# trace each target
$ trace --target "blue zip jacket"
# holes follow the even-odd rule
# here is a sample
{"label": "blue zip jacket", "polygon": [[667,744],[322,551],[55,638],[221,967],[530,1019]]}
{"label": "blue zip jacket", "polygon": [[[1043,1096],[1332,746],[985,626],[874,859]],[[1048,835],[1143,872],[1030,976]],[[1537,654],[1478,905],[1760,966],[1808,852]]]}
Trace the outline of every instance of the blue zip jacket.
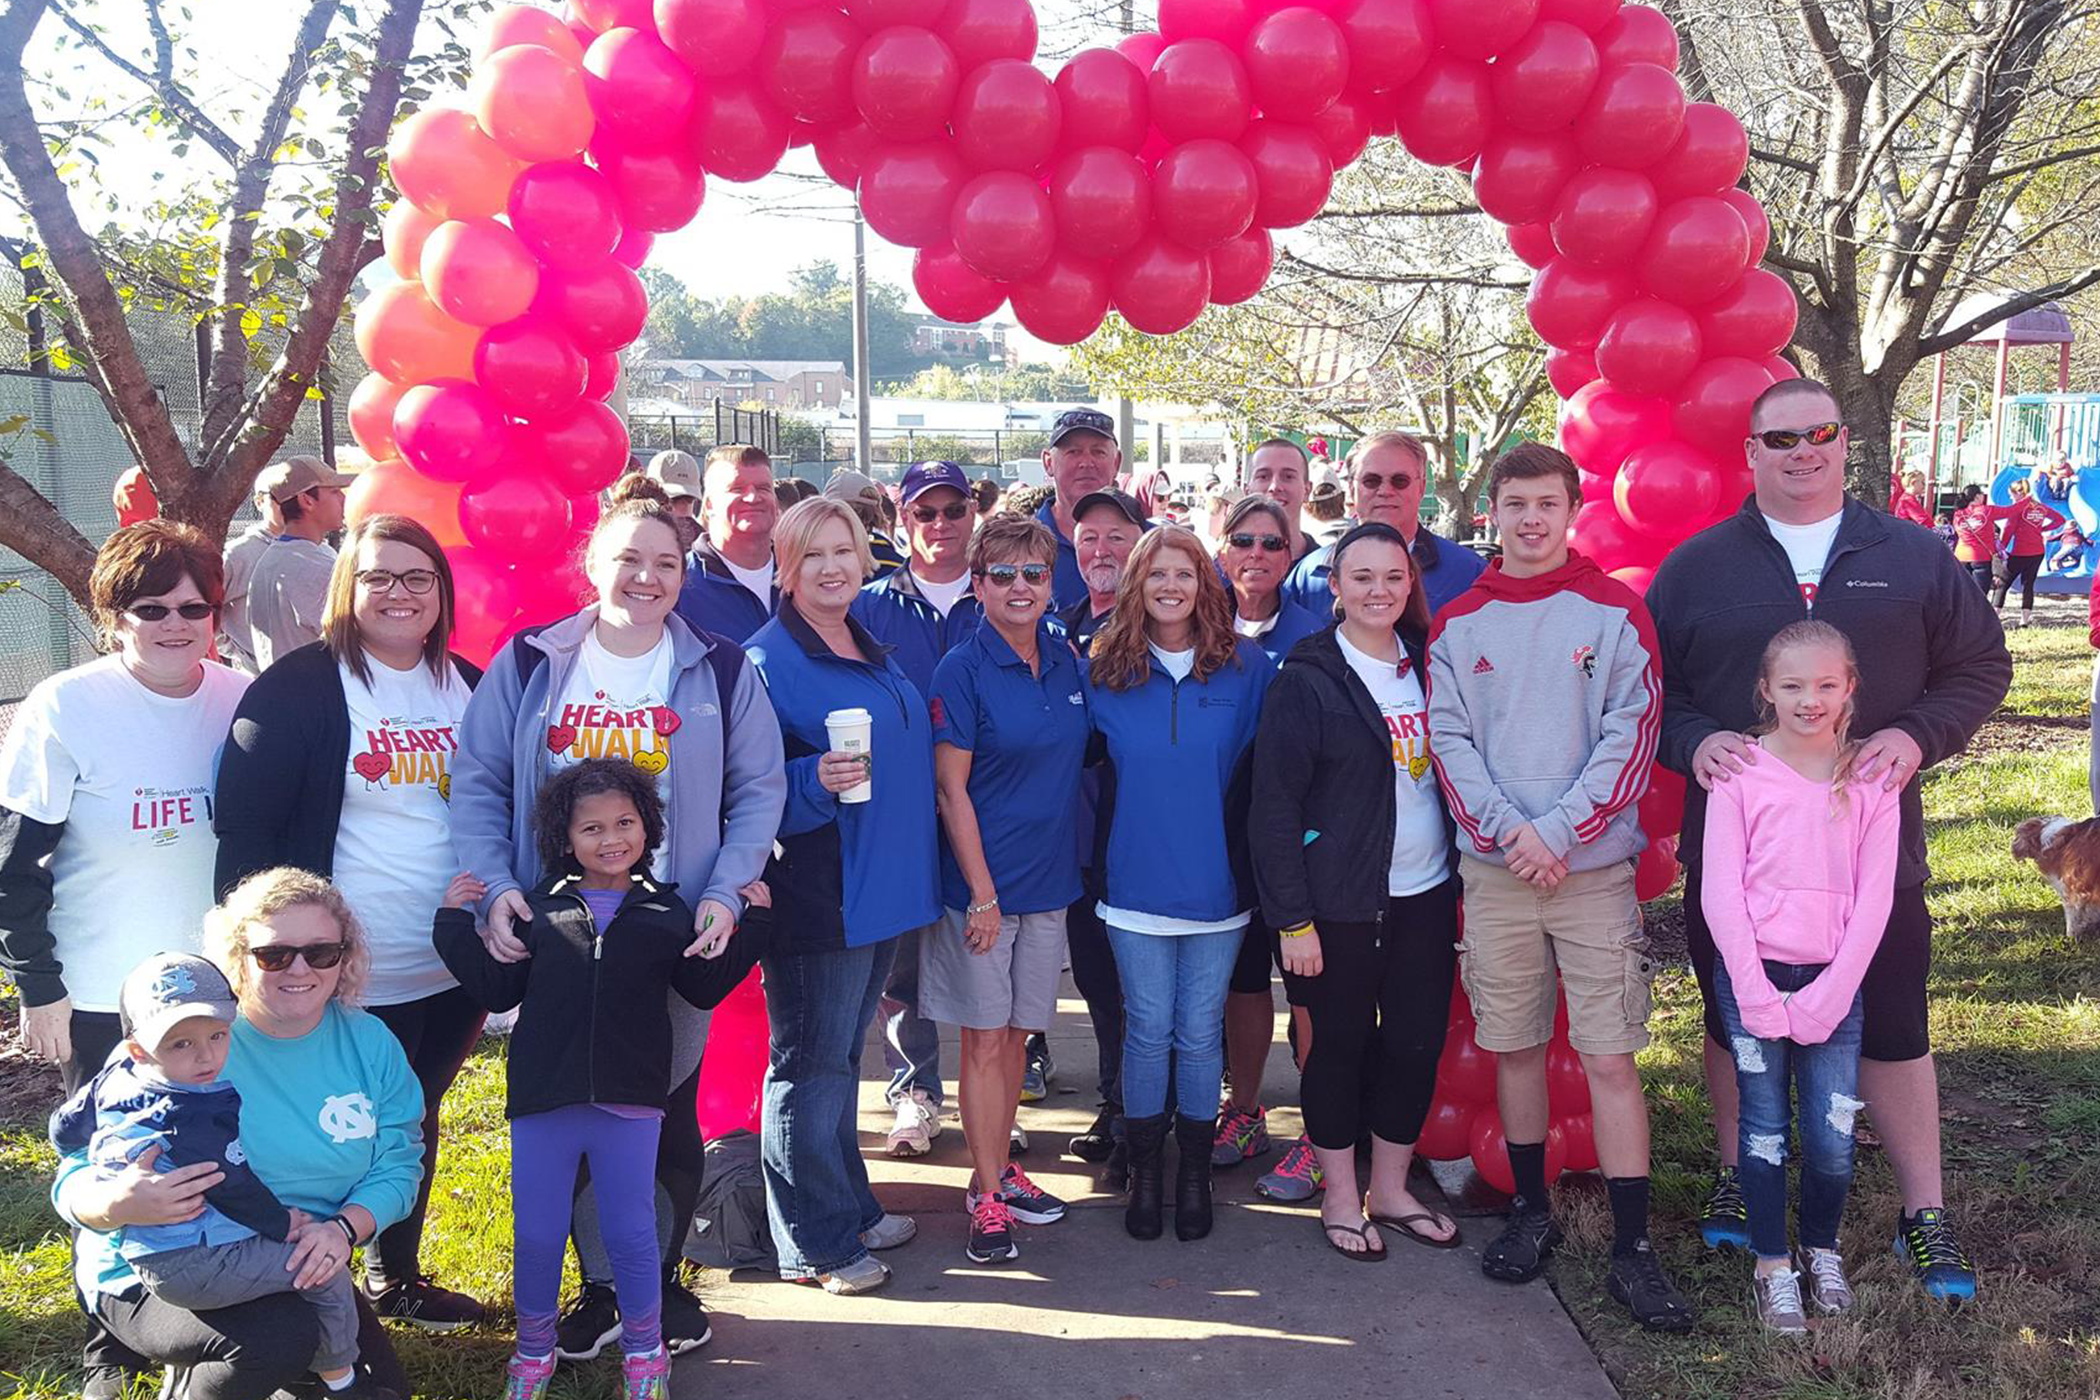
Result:
{"label": "blue zip jacket", "polygon": [[763,603],[733,575],[717,551],[703,538],[691,550],[675,611],[692,629],[725,637],[741,646],[770,619],[780,600],[777,585],[772,591],[770,605]]}
{"label": "blue zip jacket", "polygon": [[1055,510],[1055,496],[1041,504],[1035,518],[1049,530],[1056,541],[1057,553],[1053,569],[1050,611],[1060,611],[1087,600],[1089,592],[1077,562],[1075,547],[1059,527]]}
{"label": "blue zip jacket", "polygon": [[[1486,568],[1485,560],[1470,548],[1440,536],[1424,527],[1419,530],[1411,553],[1431,552],[1435,561],[1421,570],[1430,611],[1432,616],[1471,586]],[[1294,568],[1282,587],[1284,597],[1322,617],[1330,616],[1334,598],[1329,585],[1333,545],[1324,545],[1303,557]]]}
{"label": "blue zip jacket", "polygon": [[[880,642],[849,615],[847,622],[868,662],[839,657],[816,633],[789,598],[783,598],[778,615],[752,638],[746,650],[769,690],[785,746],[788,795],[775,855],[765,875],[774,896],[775,951],[782,953],[811,953],[872,945],[934,921],[940,911],[931,717],[922,695]],[[818,760],[831,747],[824,717],[834,709],[864,708],[872,717],[872,798],[866,803],[842,804],[817,781]]]}
{"label": "blue zip jacket", "polygon": [[930,695],[934,670],[942,656],[976,632],[983,608],[972,592],[959,597],[945,618],[923,595],[908,565],[865,586],[851,606],[851,616],[891,652],[891,657],[922,695]]}
{"label": "blue zip jacket", "polygon": [[[1280,600],[1280,609],[1273,627],[1263,636],[1247,639],[1254,641],[1274,665],[1279,668],[1297,642],[1326,629],[1332,623],[1310,609],[1285,597]],[[1326,615],[1331,619],[1331,607]]]}
{"label": "blue zip jacket", "polygon": [[1253,640],[1239,638],[1234,658],[1206,679],[1173,680],[1154,656],[1148,680],[1132,690],[1106,690],[1088,680],[1086,693],[1092,726],[1103,738],[1115,780],[1106,857],[1105,899],[1112,906],[1187,920],[1216,921],[1241,913],[1257,903],[1247,858],[1246,801],[1251,772],[1248,760],[1262,700],[1276,669]]}

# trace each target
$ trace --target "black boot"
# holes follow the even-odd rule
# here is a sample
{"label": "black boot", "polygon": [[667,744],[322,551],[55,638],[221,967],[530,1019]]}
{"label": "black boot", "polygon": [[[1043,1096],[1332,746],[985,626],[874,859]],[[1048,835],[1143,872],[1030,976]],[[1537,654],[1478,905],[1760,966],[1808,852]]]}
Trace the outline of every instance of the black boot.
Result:
{"label": "black boot", "polygon": [[1213,1224],[1211,1151],[1215,1138],[1216,1124],[1214,1119],[1199,1120],[1177,1115],[1175,1125],[1178,1154],[1176,1216],[1176,1235],[1182,1242],[1202,1239],[1210,1233]]}
{"label": "black boot", "polygon": [[1127,1123],[1130,1169],[1129,1197],[1125,1220],[1126,1230],[1134,1238],[1148,1240],[1160,1238],[1163,1230],[1163,1153],[1167,1124],[1166,1114],[1142,1118],[1130,1118]]}

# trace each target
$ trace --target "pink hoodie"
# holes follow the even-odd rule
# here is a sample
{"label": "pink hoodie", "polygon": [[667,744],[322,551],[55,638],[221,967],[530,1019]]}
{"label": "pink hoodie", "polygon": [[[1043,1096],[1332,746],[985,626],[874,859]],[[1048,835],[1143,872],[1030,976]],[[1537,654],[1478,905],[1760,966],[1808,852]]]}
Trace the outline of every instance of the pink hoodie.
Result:
{"label": "pink hoodie", "polygon": [[[1708,798],[1701,876],[1702,908],[1732,985],[1745,1030],[1761,1038],[1821,1044],[1847,1014],[1891,913],[1898,846],[1900,792],[1885,791],[1881,781],[1851,784],[1844,813],[1832,817],[1830,785],[1809,781],[1775,754],[1765,752],[1742,773],[1714,786]],[[1783,1000],[1762,968],[1763,959],[1797,965],[1828,964],[1810,985]]]}

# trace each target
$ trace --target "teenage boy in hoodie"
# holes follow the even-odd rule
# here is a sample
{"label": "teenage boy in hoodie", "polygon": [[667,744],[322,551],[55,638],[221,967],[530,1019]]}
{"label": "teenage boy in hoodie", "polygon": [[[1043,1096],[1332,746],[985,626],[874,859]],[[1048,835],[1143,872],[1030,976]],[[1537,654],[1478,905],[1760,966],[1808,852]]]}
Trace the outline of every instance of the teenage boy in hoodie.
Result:
{"label": "teenage boy in hoodie", "polygon": [[1498,1097],[1516,1189],[1507,1228],[1482,1254],[1487,1276],[1519,1283],[1537,1276],[1560,1238],[1546,1194],[1544,1143],[1548,1126],[1546,1052],[1556,1018],[1556,970],[1567,995],[1571,1044],[1583,1060],[1594,1107],[1596,1143],[1615,1218],[1609,1293],[1650,1330],[1688,1331],[1697,1315],[1662,1270],[1648,1240],[1649,1129],[1634,1053],[1645,1046],[1652,970],[1634,888],[1634,866],[1645,843],[1635,807],[1649,780],[1661,717],[1661,674],[1652,623],[1637,596],[1567,545],[1567,530],[1580,496],[1577,469],[1567,456],[1543,444],[1527,442],[1498,457],[1489,478],[1491,510],[1504,548],[1500,561],[1438,615],[1430,634],[1430,724],[1434,761],[1458,830],[1465,909],[1460,971],[1475,1014],[1477,1044],[1498,1054]]}

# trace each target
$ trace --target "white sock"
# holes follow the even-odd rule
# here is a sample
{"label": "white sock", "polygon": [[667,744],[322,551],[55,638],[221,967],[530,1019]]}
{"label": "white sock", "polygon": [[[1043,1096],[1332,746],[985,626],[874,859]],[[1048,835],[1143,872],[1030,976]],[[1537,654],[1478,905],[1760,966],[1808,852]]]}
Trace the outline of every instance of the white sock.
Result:
{"label": "white sock", "polygon": [[338,1378],[332,1379],[324,1379],[324,1384],[329,1391],[336,1392],[348,1389],[353,1383],[355,1379],[355,1369]]}

